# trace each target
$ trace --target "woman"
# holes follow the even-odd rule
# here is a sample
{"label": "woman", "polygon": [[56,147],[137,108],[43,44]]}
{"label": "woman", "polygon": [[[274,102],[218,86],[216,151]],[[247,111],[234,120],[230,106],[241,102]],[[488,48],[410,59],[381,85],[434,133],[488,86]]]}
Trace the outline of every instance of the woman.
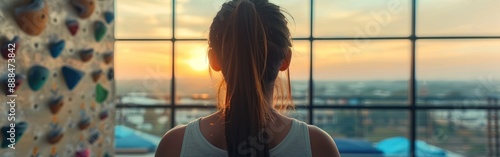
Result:
{"label": "woman", "polygon": [[[291,42],[286,20],[279,7],[265,0],[234,0],[223,4],[221,9],[213,20],[209,34],[209,47],[208,56],[211,69],[222,73],[223,82],[219,88],[218,112],[196,120],[186,125],[176,127],[166,133],[157,148],[156,157],[195,157],[199,156],[260,157],[278,156],[283,157],[336,157],[340,156],[333,140],[327,133],[317,127],[309,125],[281,114],[276,110],[285,105],[274,105],[273,100],[279,92],[275,92],[275,82],[280,71],[288,72],[291,56]],[[290,83],[288,79],[288,94],[280,97],[290,98]]]}

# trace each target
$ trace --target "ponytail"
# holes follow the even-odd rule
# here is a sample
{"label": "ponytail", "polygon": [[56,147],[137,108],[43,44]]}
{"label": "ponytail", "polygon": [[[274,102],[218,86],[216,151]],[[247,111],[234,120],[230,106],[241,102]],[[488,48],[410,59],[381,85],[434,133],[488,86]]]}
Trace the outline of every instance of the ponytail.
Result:
{"label": "ponytail", "polygon": [[228,20],[229,25],[225,33],[222,38],[222,56],[226,56],[221,60],[227,61],[222,64],[223,70],[223,74],[225,78],[227,90],[226,99],[227,106],[223,111],[225,118],[225,130],[227,149],[228,155],[232,157],[254,156],[265,157],[269,156],[269,147],[262,139],[258,139],[259,131],[264,130],[266,118],[269,109],[264,92],[264,74],[266,69],[267,55],[267,42],[265,30],[253,3],[246,0],[242,0],[236,6],[232,14]]}

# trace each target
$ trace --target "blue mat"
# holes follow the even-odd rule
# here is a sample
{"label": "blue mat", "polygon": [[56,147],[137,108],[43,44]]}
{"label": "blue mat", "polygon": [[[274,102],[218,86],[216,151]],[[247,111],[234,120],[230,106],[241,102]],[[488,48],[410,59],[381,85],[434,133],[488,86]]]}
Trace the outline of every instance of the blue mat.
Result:
{"label": "blue mat", "polygon": [[[409,150],[409,145],[410,143],[408,139],[404,137],[391,137],[393,138],[388,138],[383,140],[379,142],[376,146],[379,150],[383,151],[385,155],[397,156],[398,157],[404,157],[408,156]],[[443,149],[430,145],[423,141],[417,140],[415,144],[416,144],[416,152],[417,156],[436,157],[446,157],[446,153]]]}
{"label": "blue mat", "polygon": [[347,153],[362,154],[383,154],[383,152],[372,146],[372,143],[363,140],[345,139],[336,139],[334,140],[341,154]]}
{"label": "blue mat", "polygon": [[146,149],[150,152],[154,152],[156,148],[156,144],[146,139],[145,139],[136,133],[136,131],[130,128],[124,126],[118,125],[116,126],[115,127],[115,148],[118,149]]}

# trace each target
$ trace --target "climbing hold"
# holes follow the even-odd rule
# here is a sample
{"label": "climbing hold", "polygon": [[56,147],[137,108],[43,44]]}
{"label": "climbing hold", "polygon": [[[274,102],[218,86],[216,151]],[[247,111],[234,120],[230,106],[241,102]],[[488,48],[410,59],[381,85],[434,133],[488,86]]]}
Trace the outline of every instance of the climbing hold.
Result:
{"label": "climbing hold", "polygon": [[71,0],[71,1],[73,5],[76,10],[79,17],[84,19],[90,17],[95,9],[95,4],[94,0]]}
{"label": "climbing hold", "polygon": [[108,80],[113,80],[114,78],[114,72],[113,68],[109,68],[108,71],[107,76]]}
{"label": "climbing hold", "polygon": [[112,62],[114,58],[114,56],[112,52],[108,52],[108,53],[103,54],[103,56],[105,64],[108,64]]}
{"label": "climbing hold", "polygon": [[63,40],[59,40],[61,41],[51,43],[49,47],[51,55],[53,58],[57,58],[62,52],[65,46],[65,41]]}
{"label": "climbing hold", "polygon": [[107,89],[104,88],[101,84],[97,84],[96,87],[96,102],[100,103],[104,102],[107,98],[108,94],[109,93]]}
{"label": "climbing hold", "polygon": [[12,53],[16,54],[17,50],[18,50],[20,45],[19,42],[19,37],[17,36],[15,36],[12,40],[4,43],[1,48],[2,57],[5,59],[10,59],[9,54]]}
{"label": "climbing hold", "polygon": [[83,49],[85,50],[81,50],[80,53],[80,58],[83,62],[87,62],[87,61],[91,60],[92,56],[93,58],[94,50],[92,49]]}
{"label": "climbing hold", "polygon": [[94,25],[95,29],[94,27],[95,33],[94,31],[95,39],[97,42],[101,41],[104,36],[106,33],[107,29],[103,22],[99,21],[96,21]]}
{"label": "climbing hold", "polygon": [[45,1],[43,0],[33,0],[31,4],[24,6],[19,7],[15,9],[15,16],[17,24],[18,24],[23,31],[30,35],[39,35],[46,27],[49,17],[48,11],[48,7]]}
{"label": "climbing hold", "polygon": [[[9,146],[11,144],[17,144],[17,141],[22,137],[28,126],[27,122],[20,122],[18,123],[9,123],[9,125],[3,126],[1,129],[2,139],[1,148],[5,148]],[[14,140],[10,140],[11,137],[14,137]]]}
{"label": "climbing hold", "polygon": [[89,157],[90,155],[90,149],[86,148],[85,149],[77,150],[76,149],[75,156],[76,157]]}
{"label": "climbing hold", "polygon": [[56,97],[52,97],[50,101],[49,102],[49,107],[52,113],[53,114],[57,114],[60,110],[64,104],[63,97],[64,96],[60,96]]}
{"label": "climbing hold", "polygon": [[75,36],[76,32],[77,33],[79,26],[79,24],[77,20],[73,20],[71,19],[66,21],[66,25],[72,36]]}
{"label": "climbing hold", "polygon": [[94,82],[98,82],[98,81],[101,77],[103,75],[103,71],[100,69],[93,71],[92,74],[92,78]]}
{"label": "climbing hold", "polygon": [[99,114],[100,121],[101,120],[105,120],[109,115],[109,110],[107,109],[103,109]]}
{"label": "climbing hold", "polygon": [[111,155],[107,152],[102,156],[105,157],[111,157]]}
{"label": "climbing hold", "polygon": [[80,130],[83,130],[89,127],[91,123],[91,120],[89,116],[85,115],[83,115],[82,118],[79,123],[78,126]]}
{"label": "climbing hold", "polygon": [[[25,76],[21,74],[15,74],[15,78],[14,82],[12,82],[12,78],[7,76],[2,81],[3,86],[3,90],[6,95],[10,95],[15,93],[15,92],[21,85],[24,81],[25,80]],[[11,79],[11,82],[9,82],[9,79]]]}
{"label": "climbing hold", "polygon": [[39,65],[34,65],[36,66],[32,66],[28,72],[28,83],[30,87],[33,91],[37,91],[42,88],[46,81],[47,81],[49,73],[49,71],[48,69],[44,67]]}
{"label": "climbing hold", "polygon": [[114,13],[109,11],[105,11],[107,12],[104,12],[104,16],[105,20],[108,24],[111,23],[114,19]]}
{"label": "climbing hold", "polygon": [[92,129],[90,132],[90,134],[88,138],[88,141],[91,145],[95,143],[100,137],[100,132],[96,129]]}
{"label": "climbing hold", "polygon": [[75,88],[81,79],[84,75],[84,72],[81,71],[73,68],[69,66],[63,66],[62,69],[62,73],[66,83],[67,87],[71,90]]}
{"label": "climbing hold", "polygon": [[54,129],[50,131],[47,137],[48,142],[51,144],[55,144],[57,143],[63,138],[64,134],[62,128],[58,127],[55,127]]}

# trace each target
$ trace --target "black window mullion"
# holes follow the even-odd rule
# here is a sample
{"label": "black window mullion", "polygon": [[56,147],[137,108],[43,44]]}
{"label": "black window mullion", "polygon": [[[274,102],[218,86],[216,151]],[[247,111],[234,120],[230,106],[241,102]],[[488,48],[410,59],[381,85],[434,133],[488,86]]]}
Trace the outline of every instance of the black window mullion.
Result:
{"label": "black window mullion", "polygon": [[410,157],[416,157],[416,143],[415,145],[416,139],[416,93],[416,39],[417,41],[416,32],[416,0],[412,0],[411,9],[411,33],[410,37],[411,43],[411,50],[410,83],[409,93],[410,103],[410,115],[409,113],[410,126],[409,130],[410,136],[410,149],[409,153]]}
{"label": "black window mullion", "polygon": [[170,91],[171,96],[170,96],[172,108],[171,109],[171,126],[172,128],[175,127],[176,109],[176,100],[175,79],[175,36],[175,8],[176,8],[175,4],[175,0],[172,0],[172,40],[171,38],[172,44],[172,65],[171,84],[171,93]]}
{"label": "black window mullion", "polygon": [[313,99],[314,93],[313,72],[313,39],[314,41],[313,34],[313,15],[314,9],[313,11],[314,5],[314,1],[312,0],[310,0],[310,35],[308,41],[309,39],[310,49],[309,48],[310,53],[309,76],[309,89],[308,106],[308,110],[309,124],[313,125],[314,123],[313,118],[314,120],[313,111],[313,107],[314,103]]}

